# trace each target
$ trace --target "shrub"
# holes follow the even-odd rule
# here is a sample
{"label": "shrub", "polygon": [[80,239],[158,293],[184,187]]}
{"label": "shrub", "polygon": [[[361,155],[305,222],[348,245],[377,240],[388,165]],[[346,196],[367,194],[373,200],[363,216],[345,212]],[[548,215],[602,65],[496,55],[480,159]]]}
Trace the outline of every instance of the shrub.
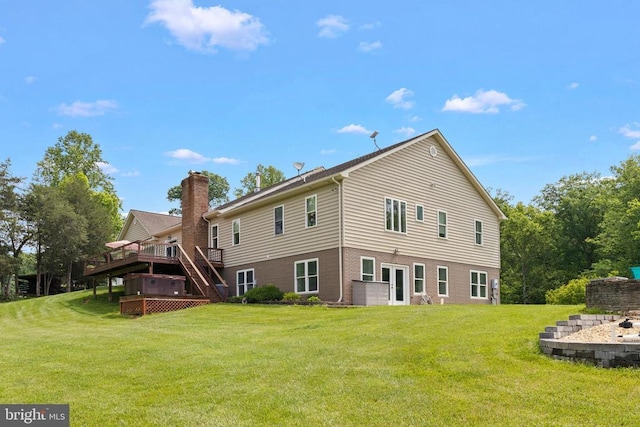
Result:
{"label": "shrub", "polygon": [[280,289],[270,283],[262,287],[256,287],[246,292],[244,296],[249,303],[265,302],[270,301],[277,301],[282,300],[284,293]]}
{"label": "shrub", "polygon": [[312,303],[316,303],[321,302],[321,299],[317,296],[315,295],[313,295],[306,298],[306,301]]}
{"label": "shrub", "polygon": [[298,294],[294,292],[288,292],[284,294],[282,300],[285,301],[294,301],[292,302],[299,301],[301,298],[302,297]]}
{"label": "shrub", "polygon": [[574,279],[568,282],[567,284],[555,289],[547,291],[545,295],[546,303],[559,305],[564,304],[568,305],[583,304],[586,302],[586,286],[589,281],[589,279],[585,277],[582,278]]}
{"label": "shrub", "polygon": [[227,298],[226,302],[231,303],[241,303],[243,298],[243,296],[231,296]]}

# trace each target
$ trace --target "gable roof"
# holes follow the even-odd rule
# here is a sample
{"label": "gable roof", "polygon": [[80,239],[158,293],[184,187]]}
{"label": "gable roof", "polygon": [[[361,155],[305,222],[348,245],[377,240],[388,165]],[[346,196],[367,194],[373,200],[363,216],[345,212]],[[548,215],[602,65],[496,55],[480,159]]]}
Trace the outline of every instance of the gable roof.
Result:
{"label": "gable roof", "polygon": [[348,177],[349,173],[416,143],[432,137],[436,138],[444,150],[481,196],[500,220],[507,218],[486,190],[437,128],[425,133],[335,166],[328,169],[321,167],[261,190],[255,193],[246,195],[223,205],[219,206],[205,214],[205,218],[209,218],[235,210],[241,207],[264,201],[278,194],[289,192],[312,185],[322,180],[341,180]]}
{"label": "gable roof", "polygon": [[123,238],[134,220],[137,220],[139,225],[147,232],[149,236],[155,235],[162,231],[181,224],[182,220],[180,216],[176,216],[165,214],[156,213],[137,210],[130,210],[124,225],[118,237],[119,239]]}

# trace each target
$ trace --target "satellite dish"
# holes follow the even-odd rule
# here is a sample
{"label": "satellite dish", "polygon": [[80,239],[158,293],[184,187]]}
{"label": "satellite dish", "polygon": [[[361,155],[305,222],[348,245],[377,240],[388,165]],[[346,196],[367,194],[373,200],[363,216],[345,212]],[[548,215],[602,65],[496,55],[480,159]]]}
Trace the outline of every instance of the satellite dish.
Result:
{"label": "satellite dish", "polygon": [[375,131],[369,136],[372,140],[373,138],[373,142],[377,149],[378,150],[380,150],[380,147],[377,145],[375,137],[380,133],[377,131]]}
{"label": "satellite dish", "polygon": [[305,163],[301,162],[294,162],[293,165],[296,170],[297,170],[299,176],[300,173],[300,170],[304,167]]}

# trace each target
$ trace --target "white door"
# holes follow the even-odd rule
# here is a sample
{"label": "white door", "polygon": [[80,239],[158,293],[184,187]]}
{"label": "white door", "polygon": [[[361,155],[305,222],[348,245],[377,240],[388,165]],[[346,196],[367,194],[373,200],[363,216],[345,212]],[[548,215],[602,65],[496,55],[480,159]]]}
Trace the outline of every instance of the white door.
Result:
{"label": "white door", "polygon": [[382,264],[382,282],[389,282],[389,305],[409,305],[409,267],[407,266],[388,264]]}

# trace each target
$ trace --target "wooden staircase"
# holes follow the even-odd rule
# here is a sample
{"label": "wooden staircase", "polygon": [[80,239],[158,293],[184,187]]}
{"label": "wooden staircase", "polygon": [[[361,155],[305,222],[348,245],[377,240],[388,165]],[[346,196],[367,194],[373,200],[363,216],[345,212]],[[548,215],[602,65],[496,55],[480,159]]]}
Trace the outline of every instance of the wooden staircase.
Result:
{"label": "wooden staircase", "polygon": [[226,301],[228,294],[228,286],[220,274],[203,253],[200,247],[196,247],[196,253],[194,261],[188,256],[181,245],[177,245],[179,251],[178,258],[181,267],[183,271],[192,284],[195,291],[199,292],[203,296],[207,296],[211,302],[222,302]]}

